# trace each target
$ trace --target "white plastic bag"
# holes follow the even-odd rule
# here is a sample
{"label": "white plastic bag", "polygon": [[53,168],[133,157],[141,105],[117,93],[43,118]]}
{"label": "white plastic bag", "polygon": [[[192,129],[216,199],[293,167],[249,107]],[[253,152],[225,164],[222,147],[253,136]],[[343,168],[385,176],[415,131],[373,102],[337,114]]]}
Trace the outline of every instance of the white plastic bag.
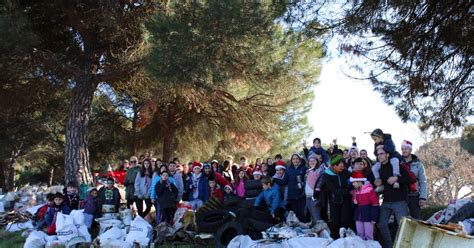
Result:
{"label": "white plastic bag", "polygon": [[84,210],[85,209],[80,209],[82,210],[72,210],[70,214],[69,214],[73,219],[73,223],[76,225],[85,225]]}
{"label": "white plastic bag", "polygon": [[0,213],[1,213],[5,212],[4,203],[2,202],[0,202]]}
{"label": "white plastic bag", "polygon": [[151,238],[152,230],[152,226],[145,220],[141,217],[140,216],[136,216],[134,220],[132,222],[130,228],[130,230],[126,238],[125,243],[130,246],[136,241],[140,241],[144,238]]}
{"label": "white plastic bag", "polygon": [[121,229],[117,227],[113,227],[111,228],[99,236],[99,238],[101,242],[102,245],[104,241],[108,240],[112,240],[121,239],[123,242],[125,235],[126,237],[126,233],[125,229]]}
{"label": "white plastic bag", "polygon": [[78,227],[78,235],[82,237],[86,240],[86,242],[90,243],[92,240],[91,235],[88,230],[87,226],[83,224]]}
{"label": "white plastic bag", "polygon": [[24,246],[24,248],[42,248],[46,245],[46,241],[45,239],[47,236],[47,234],[41,231],[32,231],[26,240]]}
{"label": "white plastic bag", "polygon": [[39,209],[40,208],[44,205],[43,204],[39,204],[41,205],[37,205],[32,207],[27,208],[26,211],[30,213],[31,215],[35,215]]}
{"label": "white plastic bag", "polygon": [[123,209],[119,212],[120,218],[126,227],[131,225],[132,218],[132,214],[131,209]]}
{"label": "white plastic bag", "polygon": [[31,220],[28,221],[23,223],[11,223],[7,225],[6,230],[10,232],[15,232],[27,229],[34,229],[34,228],[33,224]]}
{"label": "white plastic bag", "polygon": [[57,236],[59,241],[63,242],[67,242],[68,241],[74,237],[78,236],[78,231],[73,219],[71,215],[65,215],[59,212],[58,211],[56,218],[56,230]]}

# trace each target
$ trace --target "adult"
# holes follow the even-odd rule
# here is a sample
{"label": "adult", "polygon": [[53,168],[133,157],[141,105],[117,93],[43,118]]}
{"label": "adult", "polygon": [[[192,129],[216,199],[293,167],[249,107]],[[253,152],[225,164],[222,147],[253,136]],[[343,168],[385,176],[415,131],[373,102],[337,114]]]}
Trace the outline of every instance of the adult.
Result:
{"label": "adult", "polygon": [[309,155],[308,162],[309,168],[306,173],[305,178],[305,188],[306,204],[306,208],[311,216],[311,221],[312,219],[313,225],[316,221],[321,220],[320,210],[321,212],[320,206],[315,203],[312,198],[314,194],[314,190],[320,191],[321,183],[321,176],[324,171],[324,167],[320,163],[318,159],[315,155]]}
{"label": "adult", "polygon": [[[405,170],[399,170],[401,175],[399,176],[394,176],[392,166],[389,159],[389,154],[385,149],[387,148],[379,148],[377,151],[377,158],[381,165],[379,172],[380,174],[380,178],[384,186],[383,197],[383,202],[380,208],[379,223],[379,227],[383,242],[383,247],[393,247],[392,239],[388,224],[390,218],[392,214],[394,215],[396,224],[398,224],[401,218],[408,215],[406,198],[407,200],[407,186],[410,181],[408,174]],[[400,183],[397,189],[392,185],[396,182]]]}
{"label": "adult", "polygon": [[308,149],[306,144],[306,140],[304,141],[303,146],[303,150],[306,158],[307,158],[312,154],[317,154],[315,153],[321,154],[323,158],[322,162],[329,164],[329,157],[325,150],[322,148],[321,144],[321,140],[320,138],[316,138],[314,139],[313,140],[313,145],[312,147]]}
{"label": "adult", "polygon": [[427,184],[426,179],[425,170],[423,165],[416,155],[412,154],[412,144],[410,141],[404,140],[401,147],[403,159],[402,160],[402,165],[407,164],[410,170],[410,176],[415,178],[416,182],[410,184],[408,195],[408,205],[410,216],[416,219],[420,219],[421,215],[421,208],[426,204],[427,194]]}
{"label": "adult", "polygon": [[203,169],[204,175],[208,181],[210,179],[215,179],[216,183],[222,188],[223,188],[227,185],[229,185],[229,183],[220,173],[216,172],[213,171],[210,164],[208,163],[204,163],[202,167]]}
{"label": "adult", "polygon": [[306,202],[304,190],[305,184],[304,180],[306,172],[308,168],[302,164],[302,159],[299,154],[295,153],[296,154],[292,154],[290,161],[290,165],[287,170],[288,179],[288,183],[287,190],[288,190],[287,197],[287,210],[290,211],[290,210],[294,212],[299,220],[303,222],[307,222],[305,214],[305,204]]}
{"label": "adult", "polygon": [[352,217],[353,213],[352,208],[349,180],[350,174],[345,167],[343,156],[338,154],[331,157],[330,166],[325,171],[322,176],[321,192],[315,190],[313,197],[317,202],[318,198],[320,202],[324,202],[328,198],[330,211],[330,219],[332,223],[331,236],[335,239],[339,238],[339,229],[342,227],[349,228],[353,228],[353,221]]}
{"label": "adult", "polygon": [[130,158],[130,165],[128,169],[127,168],[126,176],[124,182],[124,186],[126,187],[126,191],[125,198],[127,202],[127,208],[131,208],[131,207],[136,200],[137,199],[135,195],[135,186],[134,182],[137,175],[140,171],[140,166],[138,166],[138,159],[135,155]]}
{"label": "adult", "polygon": [[182,200],[184,189],[184,185],[183,178],[181,174],[177,169],[177,167],[176,160],[174,160],[169,163],[168,168],[169,177],[170,177],[174,178],[176,186],[176,187],[178,190],[177,200],[178,202]]}
{"label": "adult", "polygon": [[[137,211],[139,216],[144,217],[150,212],[152,203],[150,197],[150,192],[152,181],[153,171],[153,167],[151,159],[145,159],[140,169],[140,171],[137,175],[135,179],[135,183],[134,184],[135,190],[134,194],[136,198],[136,203]],[[145,203],[146,208],[143,211],[143,203]]]}

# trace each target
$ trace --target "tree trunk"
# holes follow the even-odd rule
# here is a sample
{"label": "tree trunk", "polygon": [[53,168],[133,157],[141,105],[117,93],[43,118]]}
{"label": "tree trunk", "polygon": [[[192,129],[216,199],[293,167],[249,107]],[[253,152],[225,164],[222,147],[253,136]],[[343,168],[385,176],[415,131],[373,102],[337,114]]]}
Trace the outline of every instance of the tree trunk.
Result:
{"label": "tree trunk", "polygon": [[138,117],[139,112],[139,108],[137,103],[134,102],[133,104],[133,108],[132,127],[132,135],[130,145],[130,156],[136,156],[137,150],[137,143],[138,141],[136,135],[137,137],[138,130],[137,126],[139,115]]}
{"label": "tree trunk", "polygon": [[82,183],[91,184],[92,180],[91,170],[89,161],[88,140],[88,126],[90,110],[94,92],[98,84],[91,82],[91,75],[85,75],[82,79],[77,81],[74,91],[66,129],[65,163],[65,179],[66,183],[71,182],[75,182],[78,186]]}
{"label": "tree trunk", "polygon": [[54,174],[54,166],[52,166],[50,170],[50,178],[49,176],[48,186],[52,186],[53,182]]}
{"label": "tree trunk", "polygon": [[163,149],[163,161],[164,163],[168,163],[170,160],[173,154],[175,146],[175,135],[176,131],[174,127],[170,127],[164,134]]}
{"label": "tree trunk", "polygon": [[13,191],[15,187],[15,173],[14,166],[15,162],[21,151],[21,148],[17,148],[12,151],[11,156],[8,161],[6,173],[5,178],[5,192]]}

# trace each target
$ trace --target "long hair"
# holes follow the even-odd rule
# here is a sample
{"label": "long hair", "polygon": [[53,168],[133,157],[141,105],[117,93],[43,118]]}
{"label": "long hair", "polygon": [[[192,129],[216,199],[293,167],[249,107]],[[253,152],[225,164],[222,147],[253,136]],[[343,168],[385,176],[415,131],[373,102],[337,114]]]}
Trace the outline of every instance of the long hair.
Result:
{"label": "long hair", "polygon": [[[148,173],[148,177],[150,177],[151,178],[153,174],[153,165],[151,160],[149,159],[145,159],[142,164],[141,166],[140,175],[142,177],[143,177],[147,174],[145,174],[145,169]],[[145,168],[145,162],[148,162],[149,164],[148,168]]]}
{"label": "long hair", "polygon": [[247,174],[245,170],[243,168],[239,168],[237,171],[236,176],[236,180],[235,178],[236,184],[237,186],[240,182],[240,178],[239,176],[240,172],[243,172],[244,174],[243,180],[244,182],[248,180],[249,179]]}

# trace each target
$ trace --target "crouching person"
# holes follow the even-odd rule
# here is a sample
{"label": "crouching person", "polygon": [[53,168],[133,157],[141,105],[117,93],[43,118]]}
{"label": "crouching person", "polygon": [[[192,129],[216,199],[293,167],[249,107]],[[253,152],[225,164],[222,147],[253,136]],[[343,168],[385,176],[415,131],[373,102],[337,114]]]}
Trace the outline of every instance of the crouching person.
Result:
{"label": "crouching person", "polygon": [[36,219],[36,225],[38,230],[40,230],[47,227],[45,216],[48,211],[49,207],[54,203],[54,200],[55,194],[51,193],[48,193],[47,198],[47,203],[42,206],[37,212],[35,215]]}
{"label": "crouching person", "polygon": [[45,218],[47,226],[47,233],[50,235],[54,235],[56,231],[56,217],[58,212],[60,212],[64,214],[68,214],[70,213],[70,209],[68,205],[63,201],[63,194],[59,192],[57,193],[56,193],[54,197],[53,202],[50,206],[45,216]]}
{"label": "crouching person", "polygon": [[99,217],[99,206],[100,206],[98,198],[98,191],[96,188],[92,188],[89,192],[89,194],[81,203],[82,207],[84,208],[84,212],[85,224],[89,230],[90,230],[94,219],[98,217]]}
{"label": "crouching person", "polygon": [[[273,222],[277,223],[283,220],[285,212],[285,209],[283,208],[278,186],[274,187],[271,178],[264,176],[261,180],[263,191],[259,194],[254,203],[254,207],[258,208],[260,207],[265,209],[264,214],[260,211],[259,215],[262,214],[271,215]],[[262,216],[258,217],[256,218],[261,218],[268,219]]]}

